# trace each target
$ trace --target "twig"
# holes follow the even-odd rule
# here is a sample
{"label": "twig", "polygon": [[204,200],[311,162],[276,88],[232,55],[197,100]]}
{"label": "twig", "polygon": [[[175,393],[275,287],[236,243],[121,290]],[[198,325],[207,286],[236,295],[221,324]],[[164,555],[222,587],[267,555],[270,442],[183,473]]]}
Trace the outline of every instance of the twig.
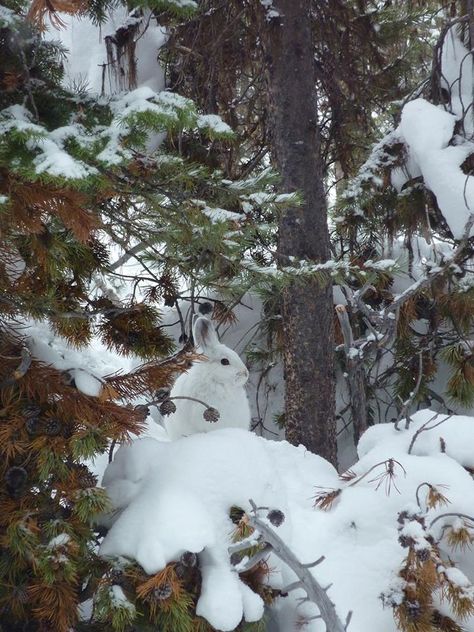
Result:
{"label": "twig", "polygon": [[388,306],[384,309],[382,318],[390,313],[394,312],[402,306],[405,302],[416,294],[422,289],[430,285],[437,279],[445,274],[449,269],[454,264],[463,256],[465,250],[469,243],[470,233],[474,223],[474,214],[471,214],[468,219],[465,225],[462,237],[454,253],[447,259],[445,263],[434,272],[416,282],[401,294]]}
{"label": "twig", "polygon": [[439,520],[446,517],[458,517],[462,518],[467,519],[474,523],[474,517],[465,514],[453,512],[448,512],[450,513],[445,513],[438,516],[432,520],[429,526],[430,530],[434,524]]}
{"label": "twig", "polygon": [[111,443],[108,454],[108,462],[111,463],[113,459],[113,455],[114,451],[117,441],[115,438]]}
{"label": "twig", "polygon": [[350,620],[348,615],[345,626],[339,617],[333,604],[328,596],[326,591],[312,575],[308,567],[301,563],[298,559],[285,543],[266,522],[259,518],[256,505],[251,498],[249,501],[253,511],[252,515],[249,515],[249,524],[256,529],[262,534],[262,539],[270,545],[274,554],[278,557],[294,571],[299,580],[300,587],[306,592],[307,597],[302,600],[306,601],[310,601],[316,604],[319,609],[321,617],[325,623],[327,632],[346,632],[347,626]]}
{"label": "twig", "polygon": [[187,396],[173,396],[171,397],[167,397],[163,399],[155,399],[150,401],[144,402],[143,405],[148,406],[154,405],[161,404],[167,401],[174,400],[186,400],[193,401],[202,405],[207,409],[211,407],[211,406],[202,400],[193,397]]}
{"label": "twig", "polygon": [[[386,472],[389,470],[387,465],[391,462],[398,465],[402,470],[406,477],[406,471],[399,461],[392,458],[378,463],[374,465],[362,475],[346,486],[349,487],[353,486],[359,483],[375,469],[382,465],[386,465]],[[372,480],[368,482],[373,482]]]}
{"label": "twig", "polygon": [[346,307],[340,303],[335,309],[340,324],[344,339],[345,361],[347,371],[350,400],[350,405],[352,416],[355,443],[356,445],[360,436],[367,428],[367,402],[366,393],[365,372],[357,350],[354,346],[354,340],[353,333]]}
{"label": "twig", "polygon": [[25,346],[21,350],[21,362],[10,377],[5,378],[0,384],[0,388],[12,385],[13,384],[24,376],[30,367],[32,362],[32,357],[30,352]]}
{"label": "twig", "polygon": [[435,419],[440,414],[436,412],[436,414],[421,426],[414,434],[410,443],[408,450],[408,454],[411,454],[414,444],[421,433],[425,431],[428,431],[442,424],[453,416],[453,414],[448,415],[443,419],[432,426],[427,427],[429,423]]}

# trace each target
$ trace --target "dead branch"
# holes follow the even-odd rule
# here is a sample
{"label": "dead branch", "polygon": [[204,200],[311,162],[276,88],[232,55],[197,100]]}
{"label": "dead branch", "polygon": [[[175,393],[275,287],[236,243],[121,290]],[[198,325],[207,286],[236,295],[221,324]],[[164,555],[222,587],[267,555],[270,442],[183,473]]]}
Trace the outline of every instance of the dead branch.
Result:
{"label": "dead branch", "polygon": [[334,605],[327,594],[328,587],[323,588],[310,572],[308,565],[302,564],[281,538],[275,532],[269,525],[258,516],[258,509],[252,498],[249,501],[253,511],[249,518],[249,524],[261,534],[263,541],[270,545],[273,553],[290,568],[294,571],[299,581],[294,583],[288,587],[292,589],[301,588],[305,591],[307,596],[306,600],[313,602],[319,609],[321,617],[325,623],[327,632],[346,632],[347,626],[350,620],[350,615],[346,620],[346,625],[343,624],[337,613]]}
{"label": "dead branch", "polygon": [[436,414],[421,426],[414,434],[410,443],[408,450],[408,454],[411,454],[414,445],[417,439],[422,432],[428,431],[442,424],[453,416],[453,414],[450,414],[440,421],[431,426],[428,427],[428,424],[435,419],[440,414],[436,412]]}

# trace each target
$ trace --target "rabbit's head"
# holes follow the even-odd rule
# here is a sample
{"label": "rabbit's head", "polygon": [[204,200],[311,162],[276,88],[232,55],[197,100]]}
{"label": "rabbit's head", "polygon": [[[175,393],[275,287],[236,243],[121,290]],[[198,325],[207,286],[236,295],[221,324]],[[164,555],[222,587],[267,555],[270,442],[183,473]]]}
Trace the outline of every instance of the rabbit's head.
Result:
{"label": "rabbit's head", "polygon": [[206,371],[209,375],[210,379],[223,384],[232,384],[243,385],[248,381],[249,374],[248,370],[236,352],[225,345],[220,343],[216,332],[212,323],[208,318],[201,316],[196,319],[193,326],[193,334],[195,345],[199,347],[202,352],[206,357],[205,365]]}

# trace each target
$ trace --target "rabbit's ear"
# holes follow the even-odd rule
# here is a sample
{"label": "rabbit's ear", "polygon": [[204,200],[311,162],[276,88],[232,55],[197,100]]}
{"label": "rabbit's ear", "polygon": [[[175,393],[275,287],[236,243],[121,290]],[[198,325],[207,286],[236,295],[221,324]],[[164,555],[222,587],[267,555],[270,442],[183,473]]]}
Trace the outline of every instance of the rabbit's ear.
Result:
{"label": "rabbit's ear", "polygon": [[198,317],[193,324],[193,334],[195,345],[201,347],[204,351],[211,349],[219,344],[217,334],[211,321],[204,317]]}

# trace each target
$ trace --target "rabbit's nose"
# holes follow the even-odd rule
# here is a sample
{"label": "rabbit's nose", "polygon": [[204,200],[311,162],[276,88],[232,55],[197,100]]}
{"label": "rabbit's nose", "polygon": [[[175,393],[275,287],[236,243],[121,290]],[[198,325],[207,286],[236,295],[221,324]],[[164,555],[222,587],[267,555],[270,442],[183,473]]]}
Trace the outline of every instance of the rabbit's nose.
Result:
{"label": "rabbit's nose", "polygon": [[238,377],[245,378],[243,379],[247,380],[249,376],[249,372],[247,368],[245,368],[237,373]]}

